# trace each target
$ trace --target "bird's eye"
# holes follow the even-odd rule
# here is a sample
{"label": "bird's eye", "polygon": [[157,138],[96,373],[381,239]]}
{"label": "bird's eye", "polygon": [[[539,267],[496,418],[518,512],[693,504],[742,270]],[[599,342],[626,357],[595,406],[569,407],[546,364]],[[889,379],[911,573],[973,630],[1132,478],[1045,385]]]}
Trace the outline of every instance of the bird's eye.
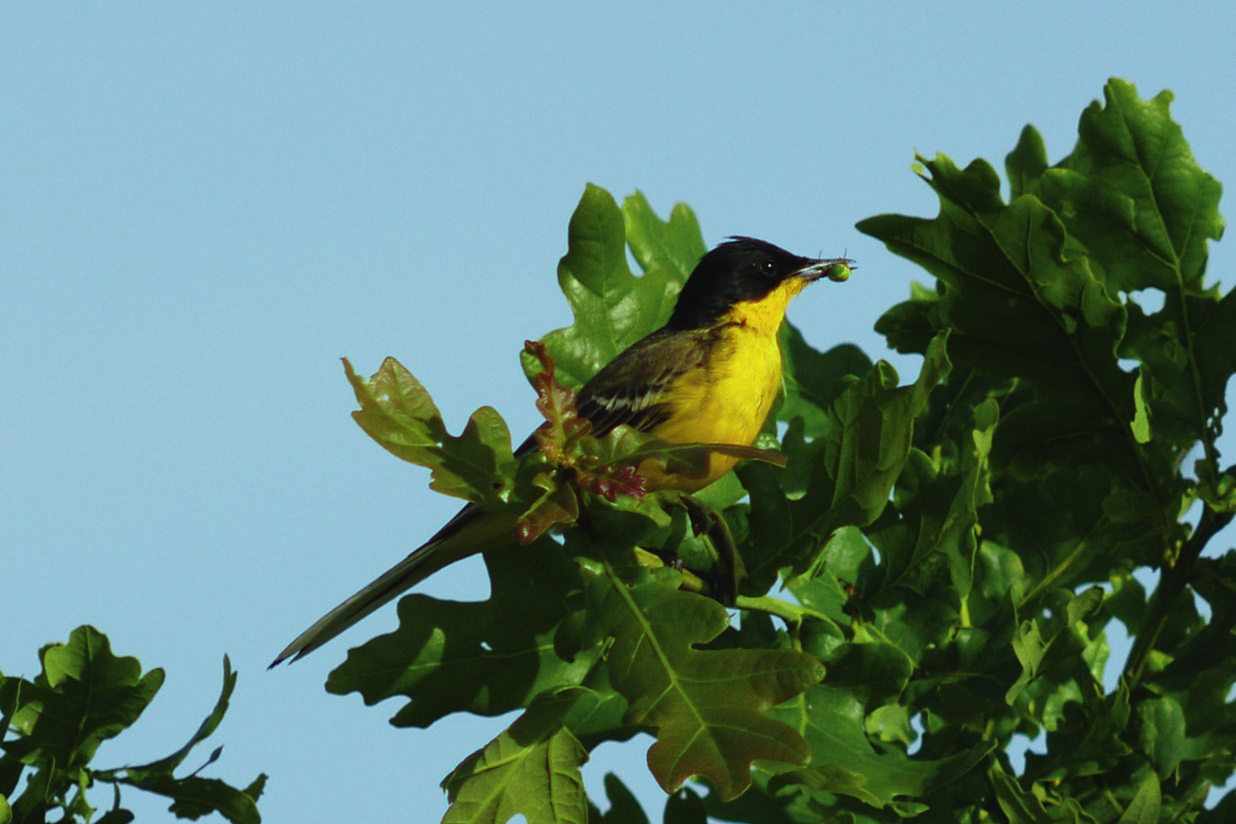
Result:
{"label": "bird's eye", "polygon": [[777,272],[777,266],[776,262],[770,259],[766,259],[760,265],[761,273],[767,276],[775,276]]}

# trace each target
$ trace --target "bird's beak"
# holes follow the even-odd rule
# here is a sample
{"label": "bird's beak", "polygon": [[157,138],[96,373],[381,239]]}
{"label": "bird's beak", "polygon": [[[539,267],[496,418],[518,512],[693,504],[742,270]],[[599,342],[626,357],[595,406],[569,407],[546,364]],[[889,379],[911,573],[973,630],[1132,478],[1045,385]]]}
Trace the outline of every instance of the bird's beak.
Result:
{"label": "bird's beak", "polygon": [[825,259],[809,260],[806,265],[794,272],[791,277],[796,278],[808,283],[824,278],[837,282],[843,282],[849,278],[855,261],[847,258],[835,258],[833,259]]}

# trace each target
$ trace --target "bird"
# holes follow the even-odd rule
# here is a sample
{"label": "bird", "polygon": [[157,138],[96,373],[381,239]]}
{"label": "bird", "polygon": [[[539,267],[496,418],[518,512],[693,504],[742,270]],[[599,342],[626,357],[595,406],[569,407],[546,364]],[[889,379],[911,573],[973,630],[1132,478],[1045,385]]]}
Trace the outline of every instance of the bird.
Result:
{"label": "bird", "polygon": [[[704,254],[688,277],[664,326],[632,344],[601,369],[579,390],[576,401],[579,414],[592,423],[594,435],[601,437],[622,424],[670,443],[708,443],[750,446],[757,438],[782,386],[782,358],[777,336],[790,301],[809,284],[822,278],[838,281],[848,278],[852,261],[845,257],[824,259],[798,256],[766,241],[735,235]],[[382,575],[334,608],[288,644],[270,666],[305,656],[446,565],[476,553],[513,543],[514,517],[487,513],[477,503],[469,503],[431,538]],[[648,460],[638,467],[648,492],[671,489],[691,494],[732,470],[739,458],[713,452],[704,473],[675,474]],[[531,437],[514,454],[525,454],[537,447]]]}

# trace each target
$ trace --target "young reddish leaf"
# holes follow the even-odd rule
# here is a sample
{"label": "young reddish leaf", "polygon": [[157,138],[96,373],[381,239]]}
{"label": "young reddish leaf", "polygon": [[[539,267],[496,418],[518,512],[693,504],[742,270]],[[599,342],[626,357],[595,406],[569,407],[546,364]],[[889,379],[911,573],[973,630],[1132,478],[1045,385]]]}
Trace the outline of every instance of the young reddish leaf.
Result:
{"label": "young reddish leaf", "polygon": [[620,494],[641,501],[646,493],[644,478],[638,474],[634,466],[603,466],[600,471],[583,471],[579,473],[578,480],[582,488],[613,503]]}
{"label": "young reddish leaf", "polygon": [[530,544],[557,525],[567,526],[576,522],[579,516],[579,498],[577,492],[568,485],[559,484],[550,473],[542,473],[533,483],[545,490],[543,495],[532,503],[518,519],[515,534],[518,541],[523,544]]}
{"label": "young reddish leaf", "polygon": [[537,394],[536,406],[546,421],[534,431],[533,436],[541,450],[550,461],[562,465],[569,465],[574,462],[572,455],[580,439],[589,434],[592,428],[592,423],[580,416],[576,404],[576,393],[571,389],[563,386],[557,381],[554,362],[543,342],[525,340],[525,352],[536,360],[541,367],[532,380]]}
{"label": "young reddish leaf", "polygon": [[[591,437],[592,423],[578,415],[575,392],[557,383],[553,360],[544,344],[536,341],[525,341],[525,352],[541,366],[532,380],[538,396],[537,408],[547,420],[533,434],[543,456],[560,468],[570,470],[564,477],[570,478],[579,489],[602,496],[613,503],[620,493],[641,500],[644,494],[644,481],[631,466],[603,462],[613,451],[616,439],[610,435],[601,442]],[[524,543],[533,540],[554,525],[573,523],[578,516],[578,503],[572,490],[560,487],[554,478],[542,473],[532,482],[547,491],[527,511],[519,523],[518,536]]]}

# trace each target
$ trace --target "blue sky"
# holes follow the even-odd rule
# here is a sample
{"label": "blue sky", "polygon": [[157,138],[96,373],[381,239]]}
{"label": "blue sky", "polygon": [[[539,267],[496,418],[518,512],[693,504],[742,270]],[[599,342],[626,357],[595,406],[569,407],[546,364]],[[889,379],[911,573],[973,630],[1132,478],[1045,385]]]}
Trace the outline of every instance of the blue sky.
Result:
{"label": "blue sky", "polygon": [[[639,187],[662,215],[678,200],[694,207],[710,245],[733,233],[763,237],[804,254],[851,255],[861,267],[849,284],[807,290],[789,314],[817,347],[852,340],[877,357],[885,351],[871,324],[922,275],[852,227],[876,212],[935,214],[933,195],[909,170],[914,151],[1001,163],[1027,121],[1041,128],[1053,160],[1071,150],[1078,114],[1113,74],[1136,82],[1144,97],[1173,88],[1175,115],[1203,166],[1225,183],[1236,182],[1234,8],[1225,3],[1032,4],[784,3],[286,4],[9,3],[0,8],[0,313],[0,569],[8,631],[0,635],[0,668],[34,675],[37,648],[88,621],[109,634],[117,651],[166,668],[169,680],[138,726],[100,751],[101,763],[142,762],[177,748],[215,701],[224,652],[241,674],[230,714],[215,738],[226,747],[211,773],[243,785],[261,770],[272,776],[261,806],[267,821],[437,820],[447,805],[437,783],[454,764],[505,726],[505,719],[452,718],[428,731],[390,728],[395,705],[365,708],[357,696],[327,696],[321,683],[351,645],[396,625],[393,607],[297,665],[268,673],[264,666],[298,631],[430,535],[456,504],[427,490],[427,476],[387,455],[354,426],[341,355],[367,373],[392,354],[418,374],[456,429],[477,405],[494,404],[520,433],[536,415],[516,357],[523,342],[571,320],[554,278],[569,216],[587,181],[622,196]],[[644,745],[603,746],[585,772],[592,789],[613,768],[647,800],[659,792],[642,771]],[[443,597],[484,598],[486,583],[479,563],[437,575],[421,589]],[[1231,243],[1212,249],[1210,278],[1233,284]],[[131,797],[144,822],[171,816]]]}

